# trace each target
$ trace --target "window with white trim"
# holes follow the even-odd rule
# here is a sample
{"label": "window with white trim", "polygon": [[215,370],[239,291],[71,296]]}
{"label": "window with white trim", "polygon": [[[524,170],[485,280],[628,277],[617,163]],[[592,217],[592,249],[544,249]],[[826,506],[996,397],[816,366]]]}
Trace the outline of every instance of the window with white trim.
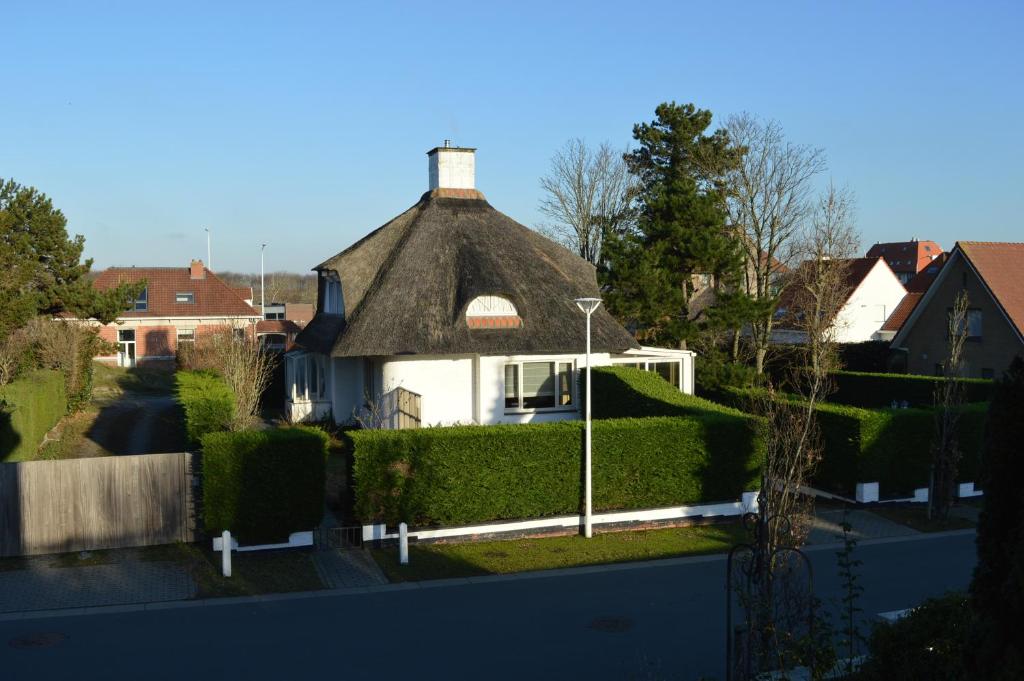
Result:
{"label": "window with white trim", "polygon": [[286,361],[286,380],[289,387],[289,394],[291,401],[295,402],[323,400],[326,395],[325,377],[326,361],[322,355],[299,353],[288,357]]}
{"label": "window with white trim", "polygon": [[343,310],[341,285],[337,274],[331,272],[327,272],[322,275],[324,280],[323,289],[323,312],[327,314],[342,314]]}
{"label": "window with white trim", "polygon": [[195,329],[189,329],[179,328],[176,332],[176,339],[179,346],[184,343],[194,343],[195,339]]}
{"label": "window with white trim", "polygon": [[194,304],[194,292],[176,292],[175,297],[175,302],[177,303]]}
{"label": "window with white trim", "polygon": [[681,390],[683,389],[682,382],[682,360],[673,359],[667,360],[643,360],[622,362],[620,361],[612,361],[617,366],[626,366],[656,373],[673,385]]}
{"label": "window with white trim", "polygon": [[541,362],[515,362],[505,364],[505,412],[570,410],[574,408],[574,369],[572,362],[543,361]]}
{"label": "window with white trim", "polygon": [[145,287],[140,293],[134,303],[134,311],[148,311],[148,287]]}

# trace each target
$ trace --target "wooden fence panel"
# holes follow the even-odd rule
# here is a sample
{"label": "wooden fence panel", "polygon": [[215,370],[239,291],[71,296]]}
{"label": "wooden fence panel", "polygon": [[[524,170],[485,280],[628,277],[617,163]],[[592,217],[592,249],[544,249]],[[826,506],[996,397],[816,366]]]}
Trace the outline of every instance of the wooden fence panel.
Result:
{"label": "wooden fence panel", "polygon": [[195,540],[192,495],[191,453],[170,453],[11,463],[0,464],[0,557],[161,544]]}

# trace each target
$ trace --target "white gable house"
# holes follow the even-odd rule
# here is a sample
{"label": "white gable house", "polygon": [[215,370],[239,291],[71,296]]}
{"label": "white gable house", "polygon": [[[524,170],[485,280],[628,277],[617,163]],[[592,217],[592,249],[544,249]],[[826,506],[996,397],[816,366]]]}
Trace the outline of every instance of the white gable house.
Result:
{"label": "white gable house", "polygon": [[[439,425],[521,423],[580,418],[577,376],[586,363],[586,318],[573,299],[600,296],[593,265],[494,209],[475,188],[475,150],[446,146],[428,151],[429,189],[413,207],[314,268],[319,278],[319,311],[295,341],[299,349],[286,355],[287,416],[294,421],[331,418],[339,424],[357,422],[369,427],[395,428]],[[693,352],[644,348],[600,306],[592,315],[592,365],[627,364],[659,373],[682,391],[693,393]]]}
{"label": "white gable house", "polygon": [[[831,329],[834,341],[840,343],[854,343],[884,339],[883,325],[906,295],[906,289],[882,257],[835,260],[847,268],[846,287],[849,292],[846,300],[836,316]],[[778,323],[772,334],[772,343],[802,343],[806,341],[804,332],[791,326],[792,318],[787,307],[790,297],[784,291],[776,315]]]}

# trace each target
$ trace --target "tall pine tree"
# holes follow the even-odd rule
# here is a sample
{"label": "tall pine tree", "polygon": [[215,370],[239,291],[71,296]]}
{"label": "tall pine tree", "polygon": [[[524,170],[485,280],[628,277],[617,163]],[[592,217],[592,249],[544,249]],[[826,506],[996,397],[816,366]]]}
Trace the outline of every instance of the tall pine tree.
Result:
{"label": "tall pine tree", "polygon": [[644,342],[661,345],[682,346],[698,331],[690,316],[690,302],[701,275],[709,275],[716,286],[735,277],[744,264],[739,242],[726,227],[722,180],[725,173],[739,162],[742,152],[730,146],[727,133],[721,129],[707,135],[712,117],[711,112],[697,108],[692,104],[678,105],[674,102],[658,105],[654,122],[635,125],[632,133],[639,147],[624,157],[630,170],[637,178],[641,189],[637,198],[638,220],[628,232],[606,234],[600,273],[607,308]]}

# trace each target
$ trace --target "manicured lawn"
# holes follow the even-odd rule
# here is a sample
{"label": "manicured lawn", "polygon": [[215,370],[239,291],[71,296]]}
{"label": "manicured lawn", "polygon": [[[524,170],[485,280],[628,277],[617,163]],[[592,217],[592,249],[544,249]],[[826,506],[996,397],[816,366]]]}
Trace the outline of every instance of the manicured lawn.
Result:
{"label": "manicured lawn", "polygon": [[510,573],[526,571],[726,552],[735,544],[750,539],[738,523],[730,523],[655,530],[597,533],[589,540],[579,536],[569,536],[466,543],[410,545],[410,563],[404,567],[398,563],[398,546],[372,550],[372,555],[391,581],[396,582]]}
{"label": "manicured lawn", "polygon": [[946,523],[927,519],[927,504],[904,505],[882,504],[871,508],[871,512],[894,522],[902,524],[920,532],[935,532],[973,528],[977,527],[977,522],[961,517],[955,517],[951,514]]}

